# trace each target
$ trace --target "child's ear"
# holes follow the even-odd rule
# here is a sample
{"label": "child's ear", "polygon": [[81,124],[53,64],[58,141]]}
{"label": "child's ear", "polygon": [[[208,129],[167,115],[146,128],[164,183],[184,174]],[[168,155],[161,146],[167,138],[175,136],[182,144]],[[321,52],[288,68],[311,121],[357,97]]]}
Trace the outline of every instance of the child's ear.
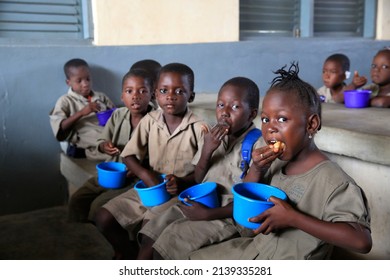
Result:
{"label": "child's ear", "polygon": [[195,92],[192,92],[188,100],[188,103],[190,103],[194,101],[195,97]]}
{"label": "child's ear", "polygon": [[155,94],[156,90],[152,90],[151,93],[151,101],[157,100],[156,99],[156,95]]}
{"label": "child's ear", "polygon": [[314,135],[319,129],[320,131],[321,126],[321,122],[320,118],[318,114],[313,114],[308,117],[308,121],[307,128],[309,135]]}
{"label": "child's ear", "polygon": [[65,80],[67,85],[70,86],[70,81],[71,80],[67,79]]}
{"label": "child's ear", "polygon": [[252,121],[255,119],[258,113],[258,109],[256,109],[252,108],[251,111],[250,117]]}

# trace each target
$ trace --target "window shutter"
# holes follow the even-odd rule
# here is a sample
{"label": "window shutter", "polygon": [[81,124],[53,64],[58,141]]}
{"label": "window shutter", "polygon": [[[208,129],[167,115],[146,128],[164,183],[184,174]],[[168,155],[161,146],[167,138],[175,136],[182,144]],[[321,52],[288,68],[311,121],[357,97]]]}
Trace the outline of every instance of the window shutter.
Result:
{"label": "window shutter", "polygon": [[249,40],[264,36],[294,36],[294,30],[299,27],[300,19],[300,0],[240,0],[240,40]]}
{"label": "window shutter", "polygon": [[314,25],[313,32],[315,37],[327,36],[336,37],[359,37],[363,36],[364,22],[364,0],[314,0]]}
{"label": "window shutter", "polygon": [[0,3],[0,37],[11,38],[52,38],[71,39],[83,38],[82,21],[82,9],[80,0],[2,0]]}

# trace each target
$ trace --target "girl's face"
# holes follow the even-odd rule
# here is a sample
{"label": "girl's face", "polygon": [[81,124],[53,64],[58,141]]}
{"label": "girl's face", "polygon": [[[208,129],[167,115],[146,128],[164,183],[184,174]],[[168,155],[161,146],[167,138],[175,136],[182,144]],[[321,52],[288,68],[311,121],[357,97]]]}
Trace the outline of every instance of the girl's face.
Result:
{"label": "girl's face", "polygon": [[371,76],[372,82],[379,85],[379,86],[383,86],[389,84],[390,84],[390,51],[385,52],[381,52],[376,55],[373,60],[371,67]]}
{"label": "girl's face", "polygon": [[227,124],[229,127],[229,134],[238,134],[249,127],[257,114],[257,109],[253,109],[249,106],[248,102],[243,99],[244,94],[242,89],[238,87],[234,86],[228,84],[221,89],[218,95],[218,98],[216,106],[216,117],[219,124]]}
{"label": "girl's face", "polygon": [[283,160],[290,160],[302,151],[308,144],[307,122],[308,118],[307,109],[302,106],[300,101],[295,94],[288,92],[282,92],[276,89],[273,89],[267,93],[263,101],[261,116],[262,126],[262,135],[267,144],[270,145],[278,141],[285,143],[286,147],[283,153],[279,158]]}
{"label": "girl's face", "polygon": [[149,103],[151,99],[152,95],[152,89],[148,82],[145,81],[144,78],[136,76],[129,76],[124,82],[122,88],[122,93],[121,98],[125,105],[130,111],[134,116],[134,114],[145,115],[147,111]]}
{"label": "girl's face", "polygon": [[195,94],[191,89],[189,84],[188,77],[179,73],[173,72],[165,72],[160,74],[156,89],[156,98],[159,105],[163,109],[164,114],[175,115],[183,115],[186,111],[187,107],[187,103],[192,102]]}
{"label": "girl's face", "polygon": [[328,88],[334,88],[341,85],[344,81],[346,77],[344,71],[343,73],[342,66],[338,62],[330,60],[325,62],[323,68],[322,73],[322,77],[324,85]]}
{"label": "girl's face", "polygon": [[91,91],[92,85],[92,81],[91,81],[89,68],[84,66],[80,66],[82,67],[70,67],[69,72],[70,72],[69,79],[66,80],[67,85],[71,87],[73,91],[87,98],[89,95]]}

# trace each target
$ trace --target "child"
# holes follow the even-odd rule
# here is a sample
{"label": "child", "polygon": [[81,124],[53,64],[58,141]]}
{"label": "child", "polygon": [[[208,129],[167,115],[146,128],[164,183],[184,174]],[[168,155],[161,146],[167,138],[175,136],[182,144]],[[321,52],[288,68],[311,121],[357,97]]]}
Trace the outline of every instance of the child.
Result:
{"label": "child", "polygon": [[[158,174],[166,174],[167,190],[173,197],[164,204],[149,208],[144,207],[135,189],[131,189],[106,203],[98,212],[96,216],[96,224],[98,228],[112,245],[114,249],[116,259],[131,259],[136,257],[138,248],[135,238],[141,225],[178,201],[176,195],[185,188],[194,184],[194,166],[190,163],[198,149],[199,142],[203,137],[202,127],[204,123],[188,109],[187,103],[192,102],[195,96],[194,89],[194,72],[186,65],[178,63],[171,63],[162,67],[159,73],[156,91],[156,96],[160,109],[150,112],[141,120],[132,137],[125,147],[121,155],[128,168],[149,187],[158,184]],[[143,167],[140,163],[149,154],[150,169]]]}
{"label": "child", "polygon": [[333,54],[326,59],[324,63],[322,73],[322,77],[324,85],[320,88],[317,91],[320,97],[323,102],[336,103],[344,103],[344,96],[343,91],[348,90],[355,89],[362,86],[366,83],[366,78],[358,75],[357,71],[355,71],[352,83],[348,87],[344,81],[349,78],[350,73],[349,71],[350,67],[350,63],[349,59],[346,55],[342,54]]}
{"label": "child", "polygon": [[[237,235],[241,229],[236,227],[232,219],[232,197],[230,189],[233,184],[239,182],[242,174],[241,165],[241,149],[244,138],[255,127],[253,121],[257,114],[259,103],[259,90],[256,84],[249,79],[242,77],[235,77],[224,83],[219,92],[216,107],[217,124],[210,132],[205,135],[203,147],[197,154],[193,162],[196,166],[195,173],[197,182],[215,181],[222,192],[221,207],[210,209],[199,203],[191,201],[192,206],[181,205],[173,206],[158,217],[150,221],[141,229],[142,241],[138,259],[144,259],[160,258],[167,259],[186,259],[192,251],[196,250],[206,245],[222,241]],[[259,141],[254,146],[260,146]]]}
{"label": "child", "polygon": [[[275,206],[255,217],[249,219],[253,222],[262,222],[261,226],[254,231],[256,237],[244,238],[237,238],[194,252],[189,258],[194,259],[323,259],[329,257],[334,245],[362,253],[368,253],[372,246],[369,208],[363,191],[356,184],[337,164],[330,161],[325,154],[321,152],[315,144],[313,137],[321,127],[321,103],[315,89],[298,77],[298,65],[293,63],[288,72],[283,68],[275,72],[280,75],[275,78],[263,101],[261,116],[263,137],[267,145],[253,151],[253,162],[245,179],[247,181],[258,181],[275,186],[285,191],[288,197],[288,202],[273,197],[269,199]],[[276,141],[282,142],[282,148],[274,151],[273,146]]]}
{"label": "child", "polygon": [[371,66],[371,77],[373,84],[367,86],[364,88],[372,91],[370,105],[374,107],[379,107],[390,108],[390,48],[385,48],[377,52],[373,59]]}
{"label": "child", "polygon": [[[156,77],[157,77],[158,73],[161,68],[161,64],[158,62],[154,60],[150,59],[145,59],[136,62],[131,66],[130,70],[134,69],[141,68],[148,72],[152,75]],[[158,105],[155,98],[154,97],[154,91],[153,93],[153,97],[151,101],[154,108],[156,108],[159,106]]]}
{"label": "child", "polygon": [[77,58],[72,59],[65,63],[64,68],[66,79],[66,83],[69,87],[68,93],[60,97],[57,101],[54,108],[50,114],[50,122],[54,135],[58,141],[68,141],[69,145],[67,151],[68,155],[74,157],[86,157],[91,160],[106,160],[108,156],[97,151],[96,142],[104,127],[99,126],[95,112],[102,111],[113,108],[114,104],[105,94],[98,92],[92,90],[92,84],[89,67],[86,61]]}
{"label": "child", "polygon": [[[110,161],[122,161],[119,155],[128,141],[135,128],[143,116],[153,108],[148,104],[151,101],[154,89],[155,77],[151,74],[139,68],[131,70],[125,74],[122,80],[122,91],[121,98],[126,107],[116,109],[106,124],[102,133],[98,140],[98,150],[110,156]],[[118,189],[107,189],[99,186],[96,175],[90,179],[78,190],[72,196],[69,203],[69,221],[82,222],[93,221],[96,210],[109,200],[127,190],[131,185],[127,187]]]}

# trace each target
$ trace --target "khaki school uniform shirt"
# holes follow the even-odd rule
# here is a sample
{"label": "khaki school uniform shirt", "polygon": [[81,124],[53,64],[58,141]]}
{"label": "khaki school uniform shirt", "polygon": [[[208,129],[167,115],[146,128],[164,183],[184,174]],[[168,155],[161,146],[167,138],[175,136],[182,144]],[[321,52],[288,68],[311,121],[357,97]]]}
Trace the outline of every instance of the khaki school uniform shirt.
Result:
{"label": "khaki school uniform shirt", "polygon": [[168,128],[164,120],[162,109],[150,112],[140,121],[131,138],[121,154],[122,158],[131,155],[136,156],[138,160],[143,161],[148,154],[149,162],[151,168],[155,171],[161,174],[173,174],[179,177],[184,177],[194,171],[194,166],[191,162],[195,154],[198,150],[199,143],[203,137],[203,133],[201,127],[204,122],[197,116],[188,109],[181,123],[172,134],[169,133]]}
{"label": "khaki school uniform shirt", "polygon": [[[107,141],[111,141],[114,145],[116,147],[121,151],[122,151],[129,140],[134,130],[131,125],[130,118],[131,114],[130,110],[126,107],[122,107],[115,110],[106,124],[100,136],[97,141],[97,147],[102,143]],[[121,162],[122,158],[118,155],[109,159],[109,161],[117,161]],[[149,111],[153,108],[149,107]]]}

